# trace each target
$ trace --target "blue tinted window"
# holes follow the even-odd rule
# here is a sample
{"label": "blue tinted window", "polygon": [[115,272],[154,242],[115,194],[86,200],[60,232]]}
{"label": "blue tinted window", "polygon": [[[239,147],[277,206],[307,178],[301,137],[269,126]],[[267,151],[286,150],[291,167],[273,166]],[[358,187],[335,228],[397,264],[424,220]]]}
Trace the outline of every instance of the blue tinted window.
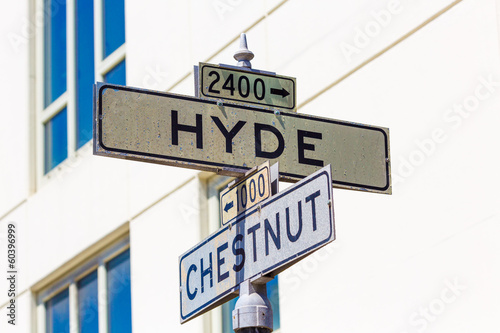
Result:
{"label": "blue tinted window", "polygon": [[75,35],[76,49],[76,123],[77,121],[76,140],[77,148],[79,148],[92,138],[92,119],[93,97],[93,85],[95,81],[94,74],[94,41],[93,0],[77,0],[75,5],[76,9]]}
{"label": "blue tinted window", "polygon": [[66,107],[45,124],[44,129],[45,152],[44,165],[45,173],[48,172],[60,163],[67,158],[67,112]]}
{"label": "blue tinted window", "polygon": [[70,333],[69,308],[69,296],[68,289],[65,289],[45,303],[46,315],[46,333]]}
{"label": "blue tinted window", "polygon": [[109,83],[122,85],[126,85],[126,63],[125,59],[119,63],[112,69],[107,73],[104,76],[104,82]]}
{"label": "blue tinted window", "polygon": [[107,263],[107,283],[108,305],[108,333],[128,333],[132,332],[131,313],[131,299],[130,276],[130,252],[127,250],[112,260]]}
{"label": "blue tinted window", "polygon": [[[273,312],[273,330],[276,330],[280,328],[279,303],[279,298],[278,277],[275,277],[273,280],[267,283],[267,296],[271,304]],[[233,333],[234,331],[232,327],[232,311],[234,310],[238,296],[232,300],[223,304],[222,307],[222,323],[223,333]]]}
{"label": "blue tinted window", "polygon": [[44,103],[45,107],[49,105],[66,91],[66,0],[45,0],[44,3],[45,8],[44,13]]}
{"label": "blue tinted window", "polygon": [[223,304],[221,309],[222,311],[222,328],[223,333],[233,333],[234,331],[232,328],[232,311],[234,310],[237,299],[238,301],[238,296],[230,301]]}
{"label": "blue tinted window", "polygon": [[78,282],[78,306],[79,328],[79,333],[98,333],[98,294],[97,273],[97,269],[79,281]]}
{"label": "blue tinted window", "polygon": [[103,0],[103,58],[105,58],[112,53],[125,42],[125,23],[124,0]]}
{"label": "blue tinted window", "polygon": [[273,311],[273,324],[274,328],[272,329],[276,330],[280,328],[279,304],[279,296],[278,277],[276,276],[273,280],[267,283],[267,294],[268,298],[270,301]]}

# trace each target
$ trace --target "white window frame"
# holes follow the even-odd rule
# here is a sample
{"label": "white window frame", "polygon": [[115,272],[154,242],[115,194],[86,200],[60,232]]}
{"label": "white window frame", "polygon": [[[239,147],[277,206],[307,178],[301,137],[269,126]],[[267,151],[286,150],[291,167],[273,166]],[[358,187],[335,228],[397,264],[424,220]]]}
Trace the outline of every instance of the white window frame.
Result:
{"label": "white window frame", "polygon": [[45,287],[42,291],[38,293],[36,298],[37,326],[36,332],[41,333],[46,333],[46,310],[45,303],[64,289],[68,288],[69,300],[69,310],[70,332],[79,332],[78,311],[78,290],[77,283],[94,270],[97,269],[98,299],[98,310],[99,332],[108,332],[108,318],[107,303],[108,297],[107,292],[107,273],[106,264],[110,261],[130,248],[130,244],[129,235],[127,237],[109,247],[81,265],[63,278],[51,283],[49,287]]}
{"label": "white window frame", "polygon": [[[44,18],[44,0],[35,0],[35,12],[33,17],[43,22],[37,25],[34,56],[35,60],[35,108],[36,124],[35,128],[36,144],[36,163],[35,182],[37,189],[48,182],[50,178],[61,175],[65,168],[71,168],[76,158],[82,158],[82,156],[91,155],[92,139],[77,150],[76,143],[76,65],[75,60],[76,52],[75,47],[76,43],[75,34],[76,9],[75,0],[67,0],[66,4],[67,72],[66,91],[46,108],[44,106]],[[67,109],[67,158],[45,174],[44,166],[45,160],[45,148],[44,125],[66,107]],[[103,20],[102,13],[103,0],[94,0],[94,72],[96,81],[103,81],[104,76],[119,63],[126,58],[126,42],[103,60]]]}

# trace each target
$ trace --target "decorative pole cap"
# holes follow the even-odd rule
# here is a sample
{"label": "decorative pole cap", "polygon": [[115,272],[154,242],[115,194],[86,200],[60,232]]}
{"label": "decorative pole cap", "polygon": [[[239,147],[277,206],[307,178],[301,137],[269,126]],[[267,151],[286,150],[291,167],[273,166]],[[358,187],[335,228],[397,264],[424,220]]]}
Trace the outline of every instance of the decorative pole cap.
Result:
{"label": "decorative pole cap", "polygon": [[251,65],[250,60],[254,59],[254,54],[250,51],[248,50],[247,43],[246,34],[242,33],[240,37],[240,48],[234,54],[234,59],[238,61],[238,62],[237,66],[242,67],[251,68]]}

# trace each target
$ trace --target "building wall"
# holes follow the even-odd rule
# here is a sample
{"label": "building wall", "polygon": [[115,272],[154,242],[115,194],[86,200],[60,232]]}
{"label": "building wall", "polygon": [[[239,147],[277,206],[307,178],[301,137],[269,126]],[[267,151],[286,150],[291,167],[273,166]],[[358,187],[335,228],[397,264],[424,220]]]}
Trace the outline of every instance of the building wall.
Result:
{"label": "building wall", "polygon": [[[236,64],[232,56],[238,45],[239,32],[246,32],[250,50],[254,51],[253,67],[297,78],[298,112],[390,128],[393,196],[334,189],[337,240],[280,275],[281,332],[345,331],[354,332],[488,332],[497,327],[494,314],[499,312],[500,248],[496,240],[500,236],[498,154],[500,112],[500,74],[497,0],[434,1],[390,0],[367,1],[251,1],[235,0],[176,1],[126,1],[127,84],[131,86],[194,95],[193,66],[201,62]],[[179,322],[178,277],[178,257],[208,233],[207,174],[183,169],[93,156],[89,142],[46,179],[36,179],[33,97],[34,70],[30,57],[34,35],[26,30],[31,2],[23,1],[9,4],[9,10],[0,12],[2,92],[0,108],[6,116],[0,124],[0,214],[1,257],[5,258],[5,236],[8,222],[15,222],[19,228],[18,326],[6,325],[7,283],[0,278],[0,332],[36,332],[36,295],[124,233],[130,234],[132,291],[132,320],[134,331],[217,332],[216,316],[205,315],[181,326]]]}
{"label": "building wall", "polygon": [[1,147],[2,161],[0,168],[0,211],[1,217],[25,200],[29,193],[29,162],[30,136],[29,119],[30,113],[29,94],[30,90],[29,69],[29,33],[28,4],[26,0],[14,5],[7,11],[2,11],[0,27],[2,37],[1,42],[1,75],[0,86],[2,93],[0,104],[3,114],[8,116],[0,125],[0,130],[2,141]]}

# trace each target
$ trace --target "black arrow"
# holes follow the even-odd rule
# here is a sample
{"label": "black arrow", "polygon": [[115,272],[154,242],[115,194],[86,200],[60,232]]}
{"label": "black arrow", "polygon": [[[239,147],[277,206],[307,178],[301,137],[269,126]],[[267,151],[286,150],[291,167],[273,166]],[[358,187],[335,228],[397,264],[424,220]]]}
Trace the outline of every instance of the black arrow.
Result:
{"label": "black arrow", "polygon": [[227,203],[226,204],[224,208],[224,211],[227,213],[234,205],[232,200],[231,202]]}
{"label": "black arrow", "polygon": [[282,97],[283,98],[289,95],[290,93],[286,90],[284,88],[280,89],[271,88],[270,93],[276,95],[281,95]]}

